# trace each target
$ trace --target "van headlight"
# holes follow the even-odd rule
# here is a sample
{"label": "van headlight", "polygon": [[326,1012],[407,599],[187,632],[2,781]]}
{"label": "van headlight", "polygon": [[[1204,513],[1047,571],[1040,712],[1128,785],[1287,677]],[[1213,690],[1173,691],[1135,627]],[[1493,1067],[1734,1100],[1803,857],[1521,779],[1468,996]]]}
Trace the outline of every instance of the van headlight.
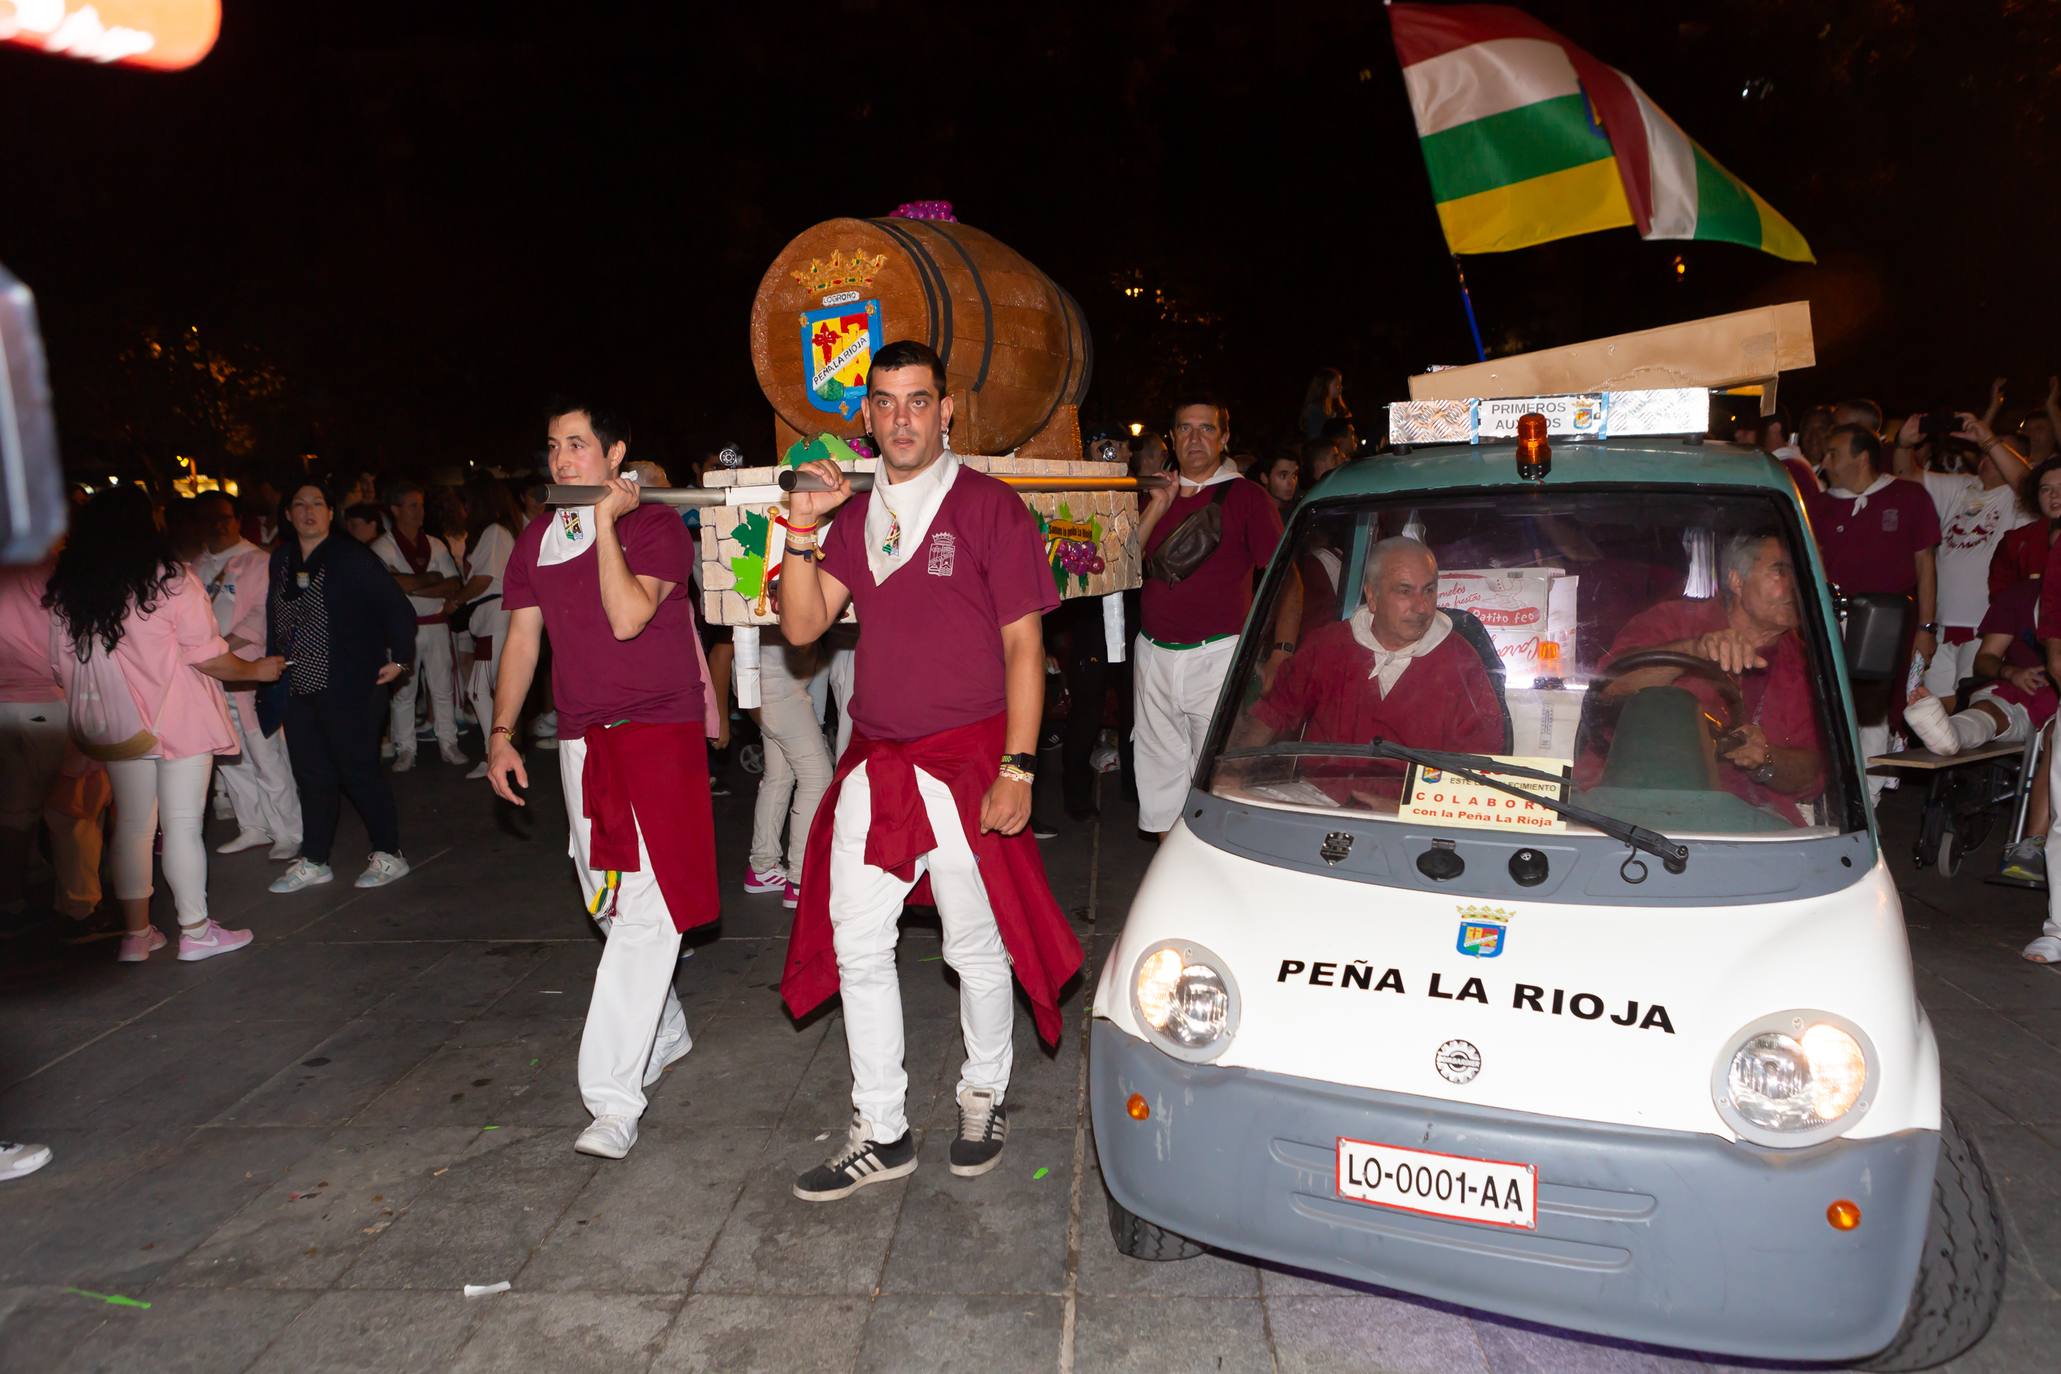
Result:
{"label": "van headlight", "polygon": [[1713,1097],[1720,1115],[1745,1140],[1758,1144],[1788,1149],[1817,1143],[1848,1131],[1867,1112],[1876,1060],[1872,1044],[1856,1025],[1837,1015],[1815,1010],[1792,1010],[1761,1018],[1735,1032],[1713,1070]]}
{"label": "van headlight", "polygon": [[1226,1049],[1236,1030],[1240,1008],[1238,989],[1225,961],[1204,947],[1187,941],[1162,941],[1150,947],[1135,965],[1131,981],[1132,1009],[1160,1049],[1175,1057],[1196,1062],[1212,1061]]}

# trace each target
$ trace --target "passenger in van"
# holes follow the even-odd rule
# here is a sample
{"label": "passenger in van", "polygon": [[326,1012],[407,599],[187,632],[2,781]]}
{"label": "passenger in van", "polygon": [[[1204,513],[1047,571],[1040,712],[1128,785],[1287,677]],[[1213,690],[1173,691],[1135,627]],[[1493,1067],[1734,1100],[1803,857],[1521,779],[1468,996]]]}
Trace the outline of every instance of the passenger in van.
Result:
{"label": "passenger in van", "polygon": [[[1794,564],[1781,538],[1771,533],[1755,532],[1732,536],[1719,547],[1719,598],[1663,601],[1628,620],[1616,638],[1602,668],[1637,650],[1667,650],[1703,659],[1738,682],[1743,702],[1717,747],[1722,788],[1756,805],[1773,802],[1794,821],[1796,802],[1816,798],[1824,787],[1823,751],[1810,685],[1808,658],[1798,631],[1801,615]],[[1636,669],[1606,683],[1604,700],[1625,698],[1648,688],[1674,684],[1695,694],[1710,719],[1725,722],[1729,712],[1724,693],[1710,676],[1671,665]]]}
{"label": "passenger in van", "polygon": [[[1438,565],[1430,548],[1415,538],[1399,536],[1378,541],[1368,553],[1363,602],[1349,617],[1315,628],[1233,733],[1231,748],[1250,748],[1284,738],[1314,742],[1360,744],[1378,737],[1415,748],[1481,752],[1496,752],[1503,744],[1503,711],[1481,657],[1437,607]],[[1393,764],[1354,761],[1353,775],[1401,773]],[[1340,771],[1334,765],[1304,770],[1319,776]]]}

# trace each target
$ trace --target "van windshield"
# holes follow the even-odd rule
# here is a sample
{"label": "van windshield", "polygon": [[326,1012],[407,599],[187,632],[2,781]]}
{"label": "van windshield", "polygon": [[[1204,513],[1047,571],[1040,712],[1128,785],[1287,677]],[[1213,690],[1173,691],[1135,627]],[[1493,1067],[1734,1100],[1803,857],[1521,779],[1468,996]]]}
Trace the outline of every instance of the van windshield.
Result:
{"label": "van windshield", "polygon": [[[1303,511],[1288,535],[1302,591],[1301,631],[1285,657],[1248,643],[1240,656],[1235,708],[1204,766],[1209,789],[1221,798],[1517,834],[1588,830],[1550,810],[1438,768],[1367,755],[1371,741],[1491,757],[1512,767],[1505,780],[1525,790],[1673,836],[1825,833],[1859,825],[1838,728],[1816,599],[1796,522],[1773,494],[1615,489],[1323,503]],[[1274,642],[1272,605],[1256,613],[1250,638]],[[1277,602],[1291,581],[1276,570],[1268,595]]]}

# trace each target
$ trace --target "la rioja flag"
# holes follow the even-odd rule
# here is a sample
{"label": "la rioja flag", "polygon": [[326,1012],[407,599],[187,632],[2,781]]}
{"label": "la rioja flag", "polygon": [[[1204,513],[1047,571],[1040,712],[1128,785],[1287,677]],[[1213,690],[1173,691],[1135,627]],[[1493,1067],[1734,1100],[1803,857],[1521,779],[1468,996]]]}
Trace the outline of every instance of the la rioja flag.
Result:
{"label": "la rioja flag", "polygon": [[1393,4],[1387,10],[1448,247],[1455,253],[1497,252],[1593,231],[1632,226],[1646,238],[1731,241],[1794,261],[1814,261],[1806,241],[1788,221],[1685,134],[1631,79],[1516,8],[1498,5]]}

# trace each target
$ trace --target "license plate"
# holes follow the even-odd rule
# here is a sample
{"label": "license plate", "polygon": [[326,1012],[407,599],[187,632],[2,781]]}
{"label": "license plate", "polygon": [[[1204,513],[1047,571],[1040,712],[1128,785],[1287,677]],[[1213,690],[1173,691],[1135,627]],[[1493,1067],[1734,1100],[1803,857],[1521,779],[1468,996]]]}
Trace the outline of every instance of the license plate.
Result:
{"label": "license plate", "polygon": [[1536,1166],[1380,1144],[1341,1137],[1337,1139],[1336,1186],[1341,1198],[1422,1215],[1523,1229],[1536,1229]]}

